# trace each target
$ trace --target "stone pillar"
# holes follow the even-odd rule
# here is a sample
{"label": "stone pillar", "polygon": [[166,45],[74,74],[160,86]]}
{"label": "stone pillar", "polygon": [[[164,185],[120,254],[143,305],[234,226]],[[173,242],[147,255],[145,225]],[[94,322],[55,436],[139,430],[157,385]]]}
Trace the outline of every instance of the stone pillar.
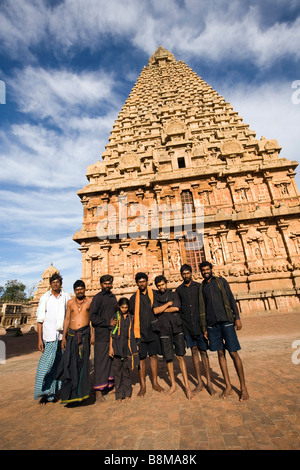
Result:
{"label": "stone pillar", "polygon": [[143,268],[145,271],[149,271],[148,261],[147,256],[147,252],[148,240],[141,240],[143,241],[139,241],[138,243],[141,248],[141,253],[142,263],[141,263],[144,268]]}
{"label": "stone pillar", "polygon": [[265,172],[264,177],[265,178],[269,193],[271,201],[271,204],[274,204],[275,198],[276,200],[274,193],[272,183],[273,175],[269,175],[271,174],[269,172]]}
{"label": "stone pillar", "polygon": [[239,227],[238,225],[237,232],[241,239],[244,252],[245,263],[247,268],[249,268],[249,263],[251,259],[251,256],[249,260],[249,255],[246,237],[246,232],[247,234],[249,226],[245,227]]}
{"label": "stone pillar", "polygon": [[217,184],[217,180],[213,177],[208,182],[212,189],[211,194],[211,204],[216,206],[217,204],[216,196],[215,193]]}
{"label": "stone pillar", "polygon": [[160,241],[162,253],[162,260],[163,268],[163,272],[167,280],[170,273],[170,270],[168,258],[168,253],[167,240],[165,240],[161,239]]}
{"label": "stone pillar", "polygon": [[181,260],[181,264],[185,264],[187,261],[185,247],[184,238],[181,238],[178,242],[180,252]]}
{"label": "stone pillar", "polygon": [[83,245],[79,248],[79,250],[82,255],[82,278],[86,279],[88,277],[87,272],[87,255],[88,247]]}
{"label": "stone pillar", "polygon": [[130,242],[128,241],[122,241],[119,246],[122,251],[122,261],[120,265],[121,269],[121,273],[123,273],[123,277],[125,277],[128,273],[128,264],[127,257],[128,257],[127,253]]}
{"label": "stone pillar", "polygon": [[86,277],[87,279],[91,279],[92,281],[92,259],[89,255],[86,259]]}
{"label": "stone pillar", "polygon": [[299,197],[299,193],[295,179],[296,172],[294,172],[291,168],[288,173],[291,180],[291,184],[294,190],[294,195]]}
{"label": "stone pillar", "polygon": [[104,252],[104,260],[105,260],[104,264],[106,268],[106,273],[102,273],[105,274],[110,274],[109,257],[110,245],[103,245],[105,246],[101,246],[101,248]]}
{"label": "stone pillar", "polygon": [[235,181],[232,177],[228,177],[227,180],[227,184],[228,184],[231,196],[233,209],[236,210],[236,205],[235,200],[234,189]]}
{"label": "stone pillar", "polygon": [[287,255],[287,258],[290,263],[292,263],[292,257],[293,255],[290,250],[289,241],[288,229],[289,227],[289,221],[283,220],[285,219],[281,219],[277,221],[277,225],[281,234],[284,244]]}
{"label": "stone pillar", "polygon": [[225,266],[228,263],[230,263],[230,257],[227,242],[227,235],[229,230],[228,229],[224,227],[223,229],[222,227],[217,231],[220,237],[220,240],[223,256]]}

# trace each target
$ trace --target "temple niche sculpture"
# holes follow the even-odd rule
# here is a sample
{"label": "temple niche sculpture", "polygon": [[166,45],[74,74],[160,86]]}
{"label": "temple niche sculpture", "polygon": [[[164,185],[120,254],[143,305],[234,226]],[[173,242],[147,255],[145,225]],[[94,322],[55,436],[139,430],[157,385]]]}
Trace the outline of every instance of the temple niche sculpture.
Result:
{"label": "temple niche sculpture", "polygon": [[[114,292],[118,295],[130,295],[136,288],[134,276],[137,271],[147,271],[151,285],[155,276],[162,273],[168,278],[170,287],[174,288],[181,282],[180,266],[186,262],[192,265],[195,279],[200,281],[199,263],[205,259],[213,263],[215,274],[224,276],[230,284],[242,313],[259,313],[267,310],[284,311],[299,308],[300,270],[300,247],[299,194],[294,177],[298,162],[279,157],[281,149],[276,140],[263,137],[259,140],[230,104],[204,81],[189,67],[160,46],[142,71],[115,122],[101,159],[87,168],[88,184],[78,192],[83,206],[83,224],[73,237],[82,253],[82,279],[86,282],[88,295],[92,296],[99,291],[99,276],[110,272],[114,277]],[[198,223],[203,215],[204,225]]]}

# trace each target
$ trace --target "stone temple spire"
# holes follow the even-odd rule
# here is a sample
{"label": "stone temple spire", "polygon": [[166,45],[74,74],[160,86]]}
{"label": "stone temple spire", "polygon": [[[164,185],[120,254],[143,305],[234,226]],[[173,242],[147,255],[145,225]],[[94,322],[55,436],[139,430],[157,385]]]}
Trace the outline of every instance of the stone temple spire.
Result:
{"label": "stone temple spire", "polygon": [[[233,151],[239,155],[247,149],[254,156],[254,140],[255,132],[250,130],[248,125],[242,122],[242,118],[234,111],[229,103],[182,61],[176,59],[172,53],[159,46],[140,75],[113,126],[106,149],[102,154],[102,159],[88,168],[87,176],[91,183],[95,178],[91,175],[98,175],[97,182],[105,181],[108,176],[121,178],[128,172],[137,173],[142,177],[145,169],[160,173],[162,169],[173,171],[177,169],[175,162],[180,158],[188,159],[192,165],[203,167],[209,157],[216,156],[214,161],[210,157],[209,164],[220,164],[227,153]],[[208,158],[200,161],[197,157],[200,153]],[[188,145],[189,149],[184,151],[185,158],[182,154],[182,147]]]}
{"label": "stone temple spire", "polygon": [[[297,162],[279,156],[281,149],[276,139],[256,138],[255,133],[225,99],[181,60],[177,60],[171,52],[159,46],[143,69],[115,121],[101,159],[87,168],[88,184],[78,192],[83,205],[83,222],[81,230],[73,235],[82,253],[82,278],[87,284],[87,295],[94,295],[99,287],[99,274],[111,273],[114,277],[114,290],[117,295],[130,295],[136,288],[134,276],[137,271],[148,272],[150,285],[157,274],[164,274],[173,288],[181,282],[180,266],[186,262],[192,266],[194,278],[200,281],[199,264],[204,258],[213,264],[215,274],[227,278],[237,299],[242,314],[272,310],[299,308],[300,264],[300,196],[294,179]],[[204,233],[197,232],[193,240],[189,240],[179,224],[187,204],[192,222],[196,222],[197,209],[204,208]],[[153,207],[160,208],[158,234],[152,235]],[[111,237],[99,238],[99,228],[103,226],[102,234],[109,226]],[[133,226],[137,228],[139,235],[132,237]],[[122,200],[126,201],[126,208],[120,210]],[[122,224],[123,219],[129,224],[128,231]],[[170,230],[164,231],[168,222]]]}
{"label": "stone temple spire", "polygon": [[173,54],[161,46],[159,46],[155,52],[151,57],[148,62],[148,65],[152,65],[159,62],[160,61],[170,62],[171,61],[176,61],[176,60]]}

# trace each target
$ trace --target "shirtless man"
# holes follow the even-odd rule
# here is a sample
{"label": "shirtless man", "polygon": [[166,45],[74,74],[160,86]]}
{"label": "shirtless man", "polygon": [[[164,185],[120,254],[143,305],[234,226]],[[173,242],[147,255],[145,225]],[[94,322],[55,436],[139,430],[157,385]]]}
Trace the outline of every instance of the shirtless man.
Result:
{"label": "shirtless man", "polygon": [[[67,304],[67,309],[64,323],[62,345],[62,349],[65,350],[67,341],[67,334],[70,327],[73,330],[77,330],[86,326],[90,324],[89,315],[90,305],[92,299],[85,297],[85,285],[83,281],[79,280],[74,283],[73,287],[75,295],[75,298],[70,299]],[[94,341],[94,331],[91,326],[91,345]]]}
{"label": "shirtless man", "polygon": [[85,296],[85,283],[81,280],[77,280],[73,285],[75,296],[76,297],[68,301],[63,331],[62,348],[64,351],[63,357],[59,367],[58,378],[62,381],[61,398],[61,402],[67,404],[75,402],[79,402],[88,398],[90,394],[90,368],[89,364],[90,348],[90,344],[93,344],[94,339],[93,328],[91,333],[89,314],[91,300]]}

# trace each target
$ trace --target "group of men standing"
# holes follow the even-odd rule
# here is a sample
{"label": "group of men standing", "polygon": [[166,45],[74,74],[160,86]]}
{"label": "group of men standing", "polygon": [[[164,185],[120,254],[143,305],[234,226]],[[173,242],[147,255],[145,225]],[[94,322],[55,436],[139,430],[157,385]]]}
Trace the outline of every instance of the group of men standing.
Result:
{"label": "group of men standing", "polygon": [[[199,266],[204,279],[202,283],[194,282],[192,275],[192,268],[186,264],[181,267],[182,282],[175,291],[168,289],[167,280],[164,276],[156,276],[155,281],[156,291],[149,286],[147,273],[136,273],[135,280],[138,288],[130,299],[122,298],[123,304],[129,303],[123,310],[112,292],[113,280],[112,275],[103,275],[100,279],[101,291],[91,299],[85,296],[85,286],[82,280],[74,282],[74,291],[75,297],[71,299],[62,289],[62,279],[59,274],[54,274],[50,280],[51,290],[41,298],[37,313],[38,329],[38,346],[42,354],[37,370],[34,397],[44,404],[50,401],[55,401],[59,390],[61,402],[66,404],[86,400],[90,394],[90,371],[89,367],[90,345],[94,343],[94,385],[97,401],[106,401],[105,396],[115,385],[114,381],[117,369],[113,368],[112,337],[117,338],[124,334],[124,343],[128,343],[127,354],[134,355],[129,343],[130,332],[121,329],[120,319],[124,318],[132,328],[137,351],[140,388],[137,396],[142,397],[146,394],[146,359],[149,355],[152,387],[156,391],[171,395],[176,390],[173,361],[177,356],[187,398],[190,399],[205,387],[201,377],[200,358],[202,362],[208,391],[213,396],[216,392],[212,384],[210,363],[207,350],[217,351],[219,362],[225,385],[220,397],[226,398],[232,391],[227,365],[226,350],[232,358],[240,383],[240,401],[247,400],[249,396],[246,386],[242,362],[238,352],[240,348],[236,333],[242,326],[237,306],[228,283],[224,278],[214,276],[210,262],[204,262]],[[158,355],[163,356],[171,385],[166,392],[158,381]],[[197,384],[195,391],[190,389],[185,358],[186,348],[190,348]],[[118,371],[118,390],[120,390],[120,379]],[[119,365],[125,358],[120,357]]]}

